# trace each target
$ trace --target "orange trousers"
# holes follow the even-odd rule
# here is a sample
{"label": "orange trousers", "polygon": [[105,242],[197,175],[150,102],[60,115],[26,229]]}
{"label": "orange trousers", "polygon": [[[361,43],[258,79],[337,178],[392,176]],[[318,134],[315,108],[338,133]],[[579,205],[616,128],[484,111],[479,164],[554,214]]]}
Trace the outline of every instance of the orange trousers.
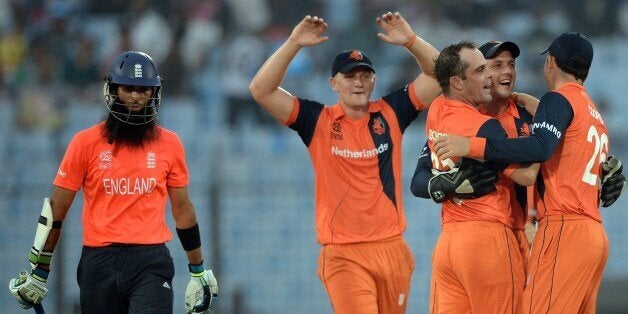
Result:
{"label": "orange trousers", "polygon": [[595,313],[598,289],[601,283],[603,273],[609,253],[609,244],[607,236],[602,224],[588,217],[580,215],[556,215],[545,217],[541,220],[531,249],[530,268],[524,293],[523,308],[523,313]]}
{"label": "orange trousers", "polygon": [[519,249],[521,253],[523,259],[524,267],[524,273],[527,277],[528,272],[530,251],[530,246],[525,230],[519,229],[514,229],[513,232],[518,242]]}
{"label": "orange trousers", "polygon": [[430,312],[458,314],[465,313],[521,313],[521,299],[524,286],[524,277],[523,261],[517,240],[511,228],[497,222],[479,221],[468,221],[469,222],[446,223],[443,227],[432,257],[432,273],[430,295]]}
{"label": "orange trousers", "polygon": [[411,278],[414,268],[414,259],[411,251],[401,236],[397,236],[390,239],[374,242],[350,244],[327,244],[321,248],[319,259],[318,274],[327,291],[335,313],[344,314],[350,314],[405,313],[409,294]]}

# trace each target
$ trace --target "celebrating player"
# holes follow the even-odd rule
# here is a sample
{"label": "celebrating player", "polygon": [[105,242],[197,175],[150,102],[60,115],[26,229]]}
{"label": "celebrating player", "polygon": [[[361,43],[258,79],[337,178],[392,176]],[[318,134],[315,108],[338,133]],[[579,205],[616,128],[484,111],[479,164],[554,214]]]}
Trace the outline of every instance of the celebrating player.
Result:
{"label": "celebrating player", "polygon": [[[498,102],[503,102],[502,114],[506,112],[514,77],[514,56],[519,54],[512,43],[497,48],[505,49],[499,60],[504,63],[500,72],[494,68],[489,71],[484,55],[470,42],[464,41],[445,47],[436,61],[435,70],[438,81],[444,93],[431,104],[426,123],[427,146],[419,161],[413,178],[412,191],[416,196],[431,197],[438,202],[442,202],[442,231],[433,252],[430,303],[430,313],[513,313],[520,309],[525,276],[523,255],[517,250],[518,241],[513,231],[514,221],[511,207],[511,181],[507,177],[522,185],[532,185],[538,172],[538,164],[509,166],[487,163],[474,167],[478,169],[486,168],[475,181],[474,177],[468,178],[471,188],[466,196],[462,187],[452,191],[443,188],[445,182],[460,182],[458,173],[467,171],[465,164],[478,163],[466,158],[442,159],[430,152],[434,141],[440,134],[480,135],[490,137],[507,137],[499,121],[483,113],[487,110],[495,110]],[[494,185],[497,175],[490,181],[490,166],[503,171],[502,178]],[[493,85],[499,79],[504,86],[497,87]],[[483,54],[492,56],[498,49]],[[482,113],[479,107],[489,103],[489,109],[482,107]],[[501,94],[493,100],[492,94]]]}
{"label": "celebrating player", "polygon": [[212,271],[204,268],[199,228],[187,190],[189,179],[182,143],[176,134],[157,125],[156,120],[161,100],[162,80],[151,57],[142,52],[128,51],[115,58],[105,79],[104,96],[109,113],[106,120],[76,134],[70,142],[53,183],[54,187],[51,198],[46,198],[29,258],[33,270],[10,281],[10,291],[23,308],[28,308],[41,303],[48,291],[45,285],[49,274],[52,255],[61,233],[61,225],[78,191],[82,186],[84,195],[83,222],[83,246],[77,276],[80,292],[80,306],[83,313],[127,313],[132,312],[173,313],[172,281],[175,267],[166,244],[172,237],[165,220],[166,200],[169,196],[178,236],[187,255],[191,277],[184,297],[188,313],[203,313],[217,300],[218,286]]}
{"label": "celebrating player", "polygon": [[[516,104],[515,100],[522,102],[535,109],[538,99],[526,94],[512,92],[516,81],[516,59],[520,53],[519,47],[513,42],[488,41],[478,48],[487,61],[486,70],[491,80],[490,88],[491,100],[478,107],[479,112],[497,118],[509,137],[528,136],[533,118],[532,114]],[[494,190],[493,183],[489,177],[494,174],[488,170],[486,164],[473,165],[457,172],[443,175],[451,177],[456,176],[456,181],[449,179],[443,180],[432,175],[432,159],[434,159],[427,143],[420,156],[412,181],[411,190],[416,197],[431,198],[435,190],[443,191],[447,198],[456,197],[460,199],[469,198],[476,198]],[[506,188],[510,199],[509,203],[513,220],[513,232],[518,241],[524,264],[524,271],[527,272],[527,265],[531,242],[534,235],[535,225],[531,222],[535,215],[528,216],[528,194],[533,192],[531,187],[519,185],[505,175],[500,175],[499,179],[502,186]],[[443,182],[459,182],[463,185],[466,178],[473,188],[468,195],[458,192],[453,189],[447,190],[442,188]],[[472,172],[473,176],[458,174]],[[440,184],[441,189],[436,185]],[[482,169],[486,171],[477,171]]]}
{"label": "celebrating player", "polygon": [[[510,162],[541,162],[542,180],[538,181],[540,198],[545,207],[537,213],[539,220],[538,232],[532,247],[529,273],[524,294],[523,307],[524,313],[595,313],[597,294],[609,252],[608,238],[601,222],[599,194],[602,185],[602,206],[610,205],[619,195],[624,184],[621,164],[616,158],[609,156],[610,148],[608,133],[602,116],[582,85],[587,77],[593,58],[593,47],[587,38],[579,33],[563,33],[554,40],[546,51],[544,70],[545,81],[549,91],[541,99],[536,112],[533,133],[530,137],[503,140],[503,139],[468,138],[455,136],[444,136],[436,141],[435,152],[442,158],[465,156]],[[608,195],[609,189],[616,191]]]}
{"label": "celebrating player", "polygon": [[402,198],[401,175],[402,134],[408,126],[441,91],[432,73],[437,50],[414,33],[410,26],[400,14],[388,12],[375,20],[385,33],[378,33],[379,38],[390,44],[403,45],[414,56],[423,72],[410,84],[375,101],[369,100],[376,81],[374,66],[364,52],[357,50],[343,51],[336,56],[331,69],[330,85],[339,96],[338,102],[331,106],[293,96],[279,86],[291,61],[303,47],[318,45],[328,39],[324,34],[328,26],[323,19],[315,16],[307,16],[295,27],[287,40],[265,63],[253,79],[249,87],[254,99],[278,121],[296,131],[308,148],[316,174],[315,191],[316,202],[315,217],[318,242],[322,245],[319,260],[319,278],[324,283],[335,313],[405,313],[414,260],[402,236],[406,224]]}

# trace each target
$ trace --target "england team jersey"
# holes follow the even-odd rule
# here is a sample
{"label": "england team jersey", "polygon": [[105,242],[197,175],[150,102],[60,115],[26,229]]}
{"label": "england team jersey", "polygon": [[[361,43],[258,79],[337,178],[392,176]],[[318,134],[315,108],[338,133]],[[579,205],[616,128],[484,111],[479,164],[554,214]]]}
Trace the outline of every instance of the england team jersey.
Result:
{"label": "england team jersey", "polygon": [[182,143],[175,133],[159,127],[159,138],[141,148],[121,147],[109,144],[101,134],[104,121],[92,127],[77,133],[70,142],[53,183],[62,188],[77,191],[82,187],[84,196],[83,221],[83,244],[87,246],[103,246],[113,243],[146,244],[157,244],[169,241],[173,237],[166,224],[165,213],[168,187],[185,187],[189,180]]}

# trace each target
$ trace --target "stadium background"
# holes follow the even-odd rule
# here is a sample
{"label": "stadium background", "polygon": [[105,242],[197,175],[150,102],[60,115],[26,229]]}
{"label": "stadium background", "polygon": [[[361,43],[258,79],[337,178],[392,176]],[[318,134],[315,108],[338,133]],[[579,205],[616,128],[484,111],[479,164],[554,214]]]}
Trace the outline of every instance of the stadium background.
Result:
{"label": "stadium background", "polygon": [[[42,201],[51,192],[51,182],[70,136],[106,116],[101,91],[102,78],[113,57],[123,50],[142,50],[155,57],[165,83],[160,119],[163,126],[178,132],[185,145],[191,176],[189,190],[201,224],[206,265],[212,267],[219,280],[220,299],[216,313],[331,313],[329,302],[315,271],[319,247],[315,240],[313,220],[313,174],[307,151],[297,135],[273,121],[251,101],[247,88],[250,79],[267,56],[287,37],[293,26],[306,14],[322,16],[329,23],[329,42],[302,51],[293,62],[282,85],[299,96],[334,103],[335,96],[327,84],[332,58],[341,49],[361,48],[372,58],[377,74],[375,98],[410,81],[418,72],[415,62],[404,49],[378,41],[375,17],[388,11],[401,11],[417,33],[439,49],[465,38],[481,43],[493,39],[517,41],[523,51],[518,60],[517,90],[540,96],[546,90],[542,76],[543,51],[555,36],[565,31],[580,31],[591,38],[596,54],[586,85],[603,114],[610,133],[612,152],[628,162],[628,128],[625,104],[628,94],[628,39],[628,3],[622,0],[516,1],[476,0],[469,1],[307,0],[162,0],[156,1],[0,0],[0,282],[5,282],[26,266]],[[404,154],[404,189],[408,228],[405,235],[417,261],[408,305],[408,313],[427,313],[431,252],[439,232],[440,208],[429,200],[415,199],[408,190],[419,149],[424,142],[424,114],[406,131]],[[80,253],[82,196],[78,196],[64,224],[62,240],[55,254],[45,305],[49,313],[78,313],[78,291],[75,272]],[[619,202],[602,212],[612,247],[599,299],[599,313],[628,312],[628,197],[624,196]],[[182,248],[176,237],[168,244],[175,260],[175,313],[184,313],[183,294],[189,277]],[[6,290],[0,294],[0,313],[22,313]],[[170,227],[175,228],[168,212]]]}

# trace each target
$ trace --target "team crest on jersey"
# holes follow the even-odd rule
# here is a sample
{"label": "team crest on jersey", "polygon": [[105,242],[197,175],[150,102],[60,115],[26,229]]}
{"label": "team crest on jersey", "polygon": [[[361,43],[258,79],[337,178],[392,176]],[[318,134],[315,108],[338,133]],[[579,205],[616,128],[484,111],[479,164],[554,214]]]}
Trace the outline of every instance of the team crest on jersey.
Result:
{"label": "team crest on jersey", "polygon": [[520,128],[519,131],[519,135],[522,136],[530,136],[531,132],[530,133],[530,128],[528,124],[524,122]]}
{"label": "team crest on jersey", "polygon": [[142,78],[143,76],[143,74],[142,65],[138,63],[134,65],[134,77],[137,78]]}
{"label": "team crest on jersey", "polygon": [[111,151],[109,150],[104,150],[106,151],[102,151],[98,154],[99,160],[99,169],[109,169],[112,167],[113,155]]}
{"label": "team crest on jersey", "polygon": [[378,117],[373,120],[373,123],[371,127],[372,131],[377,134],[380,135],[384,134],[386,132],[386,128],[381,117]]}
{"label": "team crest on jersey", "polygon": [[146,165],[148,169],[152,169],[156,168],[156,155],[154,152],[150,151],[149,151],[146,156]]}
{"label": "team crest on jersey", "polygon": [[331,138],[337,140],[341,140],[343,139],[342,132],[342,128],[341,124],[337,121],[335,121],[332,123],[331,130]]}

